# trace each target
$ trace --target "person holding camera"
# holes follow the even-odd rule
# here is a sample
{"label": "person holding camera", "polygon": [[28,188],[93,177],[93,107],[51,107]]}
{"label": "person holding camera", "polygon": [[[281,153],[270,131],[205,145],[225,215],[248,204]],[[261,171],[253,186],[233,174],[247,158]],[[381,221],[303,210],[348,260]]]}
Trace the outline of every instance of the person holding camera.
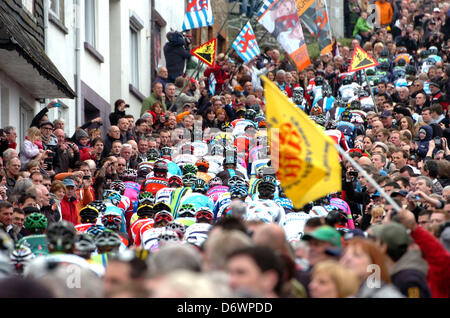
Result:
{"label": "person holding camera", "polygon": [[74,143],[68,140],[63,130],[57,128],[54,133],[58,140],[58,144],[56,150],[55,158],[54,163],[54,170],[56,174],[63,172],[69,171],[69,168],[73,168],[75,163],[80,160],[80,152],[78,146]]}
{"label": "person holding camera", "polygon": [[180,32],[168,32],[166,35],[168,42],[165,44],[163,49],[166,62],[166,66],[168,73],[167,82],[173,83],[175,79],[183,74],[185,67],[186,61],[190,59],[191,55],[190,50],[191,39],[190,36],[185,36]]}
{"label": "person holding camera", "polygon": [[110,113],[109,116],[110,124],[113,125],[117,125],[120,118],[123,118],[125,115],[125,108],[129,108],[130,107],[123,99],[119,99],[115,101],[114,106],[114,112]]}
{"label": "person holding camera", "polygon": [[[175,80],[176,91],[175,96],[177,96],[175,102],[173,103],[172,110],[178,114],[181,112],[184,105],[190,103],[197,103],[201,96],[199,87],[199,83],[193,78],[188,79],[180,76]],[[193,91],[193,96],[189,96],[188,91]]]}

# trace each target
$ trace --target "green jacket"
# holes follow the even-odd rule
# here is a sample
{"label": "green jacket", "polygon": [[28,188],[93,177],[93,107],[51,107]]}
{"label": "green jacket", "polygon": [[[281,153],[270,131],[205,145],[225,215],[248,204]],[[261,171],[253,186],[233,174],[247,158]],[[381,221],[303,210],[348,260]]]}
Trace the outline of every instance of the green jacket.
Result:
{"label": "green jacket", "polygon": [[150,96],[143,100],[141,110],[141,115],[149,110],[154,103],[158,101],[162,103],[164,113],[166,111],[166,107],[165,102],[162,101],[160,97],[157,97],[153,92]]}
{"label": "green jacket", "polygon": [[362,32],[366,32],[371,30],[372,29],[368,23],[366,19],[365,21],[362,17],[359,17],[353,31],[353,37],[355,37],[360,31]]}

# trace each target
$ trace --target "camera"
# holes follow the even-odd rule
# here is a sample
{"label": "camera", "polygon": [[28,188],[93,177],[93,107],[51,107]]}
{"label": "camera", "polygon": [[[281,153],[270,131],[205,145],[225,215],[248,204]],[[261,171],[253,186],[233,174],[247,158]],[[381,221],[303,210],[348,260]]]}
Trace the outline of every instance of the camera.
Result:
{"label": "camera", "polygon": [[88,180],[92,177],[88,175],[84,175],[83,178],[84,180]]}
{"label": "camera", "polygon": [[358,171],[350,171],[349,174],[351,176],[354,178],[358,177]]}
{"label": "camera", "polygon": [[435,145],[436,149],[440,150],[443,149],[442,141],[440,137],[435,137],[434,140]]}

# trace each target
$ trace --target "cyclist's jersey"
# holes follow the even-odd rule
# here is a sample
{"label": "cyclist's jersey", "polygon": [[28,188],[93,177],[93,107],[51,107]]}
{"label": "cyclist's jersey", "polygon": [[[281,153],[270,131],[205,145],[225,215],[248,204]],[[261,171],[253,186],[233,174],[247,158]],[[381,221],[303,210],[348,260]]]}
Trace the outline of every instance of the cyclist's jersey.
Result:
{"label": "cyclist's jersey", "polygon": [[247,220],[260,219],[267,223],[275,222],[276,223],[280,223],[284,216],[285,212],[283,208],[278,205],[275,201],[268,199],[257,199],[250,203],[247,207],[247,213],[246,218]]}
{"label": "cyclist's jersey", "polygon": [[344,150],[344,151],[348,151],[350,149],[347,142],[344,134],[339,130],[324,130],[325,134],[332,138],[335,143],[341,146]]}
{"label": "cyclist's jersey", "polygon": [[49,254],[49,252],[47,246],[47,242],[46,235],[44,234],[39,234],[37,235],[30,235],[22,238],[18,241],[18,245],[23,245],[29,248],[35,256],[44,256]]}
{"label": "cyclist's jersey", "polygon": [[207,207],[211,209],[212,211],[214,208],[214,202],[207,196],[200,193],[196,193],[194,192],[192,193],[184,196],[182,200],[181,205],[188,204],[193,204],[195,208],[196,211],[201,208],[203,207]]}
{"label": "cyclist's jersey", "polygon": [[203,243],[208,237],[209,230],[211,229],[211,224],[205,223],[194,223],[187,229],[185,234],[184,236],[184,240],[185,242],[193,244],[197,246],[201,246]]}
{"label": "cyclist's jersey", "polygon": [[346,110],[346,107],[342,107],[335,105],[326,113],[326,119],[329,120],[338,120],[343,112]]}
{"label": "cyclist's jersey", "polygon": [[274,201],[280,206],[286,210],[286,209],[293,210],[293,204],[291,200],[289,198],[285,197],[276,197],[278,198],[274,198]]}
{"label": "cyclist's jersey", "polygon": [[216,175],[221,171],[221,167],[223,160],[223,156],[217,156],[219,155],[213,156],[211,156],[207,155],[209,156],[204,156],[203,158],[208,161],[209,165],[208,173],[212,173],[212,174]]}
{"label": "cyclist's jersey", "polygon": [[281,220],[281,225],[285,232],[287,241],[291,242],[300,240],[303,237],[305,224],[312,217],[308,214],[303,212],[293,212],[285,215],[282,221]]}
{"label": "cyclist's jersey", "polygon": [[343,85],[340,87],[338,92],[342,99],[346,99],[347,98],[349,99],[355,96],[355,92],[359,89],[360,86],[356,83],[350,83],[352,84],[344,85]]}
{"label": "cyclist's jersey", "polygon": [[106,268],[110,259],[115,257],[114,253],[108,252],[106,253],[92,255],[88,261],[88,263],[95,265],[100,265],[104,268]]}
{"label": "cyclist's jersey", "polygon": [[353,229],[355,228],[352,216],[351,210],[348,204],[348,203],[341,199],[337,198],[333,198],[331,199],[330,200],[330,205],[335,206],[342,210],[346,212],[347,217],[348,221],[347,222],[347,226],[349,229]]}
{"label": "cyclist's jersey", "polygon": [[124,196],[128,198],[132,204],[133,208],[133,211],[136,212],[137,207],[136,203],[138,199],[138,197],[140,190],[141,185],[135,182],[127,181],[125,183],[124,181],[125,187]]}
{"label": "cyclist's jersey", "polygon": [[341,121],[337,123],[337,125],[336,129],[342,132],[344,135],[348,145],[352,148],[353,146],[353,141],[355,140],[357,131],[356,126],[352,123],[344,121]]}
{"label": "cyclist's jersey", "polygon": [[171,212],[174,218],[178,217],[177,216],[178,209],[179,209],[182,203],[184,196],[189,195],[192,193],[192,189],[189,187],[183,187],[181,188],[176,188],[176,190],[172,192],[172,197],[170,206],[171,208]]}
{"label": "cyclist's jersey", "polygon": [[319,100],[317,103],[322,109],[324,114],[328,112],[333,108],[335,99],[333,96],[329,96],[331,97],[325,97]]}
{"label": "cyclist's jersey", "polygon": [[182,174],[182,172],[180,168],[176,163],[169,160],[164,160],[167,162],[168,166],[168,174],[172,175],[176,175],[181,176]]}
{"label": "cyclist's jersey", "polygon": [[253,197],[257,192],[257,186],[259,185],[260,179],[256,178],[257,177],[252,177],[249,182],[249,195]]}
{"label": "cyclist's jersey", "polygon": [[75,225],[75,228],[78,233],[83,233],[87,231],[92,225],[96,225],[93,223],[83,223],[81,224]]}
{"label": "cyclist's jersey", "polygon": [[166,178],[152,177],[145,180],[141,188],[141,192],[150,192],[154,195],[156,196],[156,193],[163,188],[169,187],[168,186],[168,181]]}
{"label": "cyclist's jersey", "polygon": [[436,63],[441,62],[442,62],[442,58],[440,56],[436,55],[430,55],[428,58],[435,60]]}
{"label": "cyclist's jersey", "polygon": [[166,187],[168,188],[163,188],[159,190],[156,194],[155,198],[155,202],[163,202],[170,206],[171,202],[172,194],[176,189],[177,188],[170,188]]}
{"label": "cyclist's jersey", "polygon": [[229,190],[230,189],[226,186],[215,186],[207,191],[207,195],[213,202],[217,202],[218,198],[224,193],[227,193]]}
{"label": "cyclist's jersey", "polygon": [[140,232],[141,228],[148,225],[152,227],[155,221],[151,218],[139,218],[134,222],[132,223],[130,228],[131,236],[131,237],[134,242],[136,246],[140,246]]}
{"label": "cyclist's jersey", "polygon": [[193,155],[197,157],[202,157],[208,154],[208,146],[205,142],[201,141],[196,141],[191,144],[193,147],[194,148]]}
{"label": "cyclist's jersey", "polygon": [[94,273],[99,277],[103,277],[104,271],[104,267],[94,265],[88,262],[83,258],[73,254],[54,253],[46,255],[42,257],[37,257],[33,259],[25,266],[24,273],[24,277],[31,277],[37,279],[49,273],[49,269],[56,267],[50,265],[52,264],[68,265],[72,264],[77,265],[83,268],[91,270]]}
{"label": "cyclist's jersey", "polygon": [[163,227],[159,228],[150,228],[145,231],[141,233],[141,238],[142,243],[141,243],[144,249],[154,252],[158,251],[159,247],[159,242],[158,237],[161,232],[166,229]]}
{"label": "cyclist's jersey", "polygon": [[223,192],[218,198],[214,206],[213,213],[214,211],[214,219],[218,219],[222,217],[222,215],[225,215],[227,211],[226,210],[229,206],[231,203],[231,196],[229,192]]}

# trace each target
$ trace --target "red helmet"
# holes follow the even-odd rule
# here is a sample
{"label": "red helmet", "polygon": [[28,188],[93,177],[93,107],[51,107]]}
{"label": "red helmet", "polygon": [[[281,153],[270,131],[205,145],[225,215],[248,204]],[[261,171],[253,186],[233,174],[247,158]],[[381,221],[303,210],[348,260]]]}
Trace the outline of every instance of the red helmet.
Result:
{"label": "red helmet", "polygon": [[209,169],[209,162],[206,160],[202,158],[198,160],[195,165],[198,167],[200,166],[204,166],[207,169]]}

